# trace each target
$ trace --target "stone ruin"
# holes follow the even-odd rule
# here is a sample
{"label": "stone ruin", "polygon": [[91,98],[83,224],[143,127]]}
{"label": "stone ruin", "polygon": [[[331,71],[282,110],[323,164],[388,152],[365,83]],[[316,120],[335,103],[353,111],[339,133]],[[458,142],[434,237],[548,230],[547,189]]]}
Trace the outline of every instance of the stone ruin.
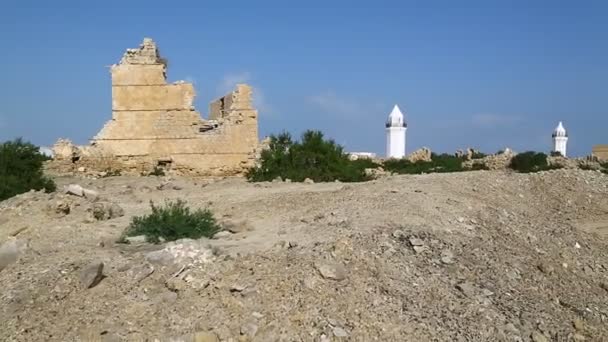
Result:
{"label": "stone ruin", "polygon": [[116,171],[143,174],[150,172],[156,168],[168,169],[181,174],[204,175],[232,175],[240,173],[254,165],[258,144],[258,113],[252,104],[252,88],[245,84],[239,84],[234,91],[212,102],[209,107],[208,119],[203,119],[193,106],[195,91],[193,84],[182,81],[166,83],[167,61],[161,57],[153,39],[146,38],[138,49],[127,49],[119,63],[111,66],[112,94],[112,118],[91,141],[89,146],[75,146],[67,140],[61,139],[53,146],[54,159],[50,168],[66,171],[87,170],[102,172]]}

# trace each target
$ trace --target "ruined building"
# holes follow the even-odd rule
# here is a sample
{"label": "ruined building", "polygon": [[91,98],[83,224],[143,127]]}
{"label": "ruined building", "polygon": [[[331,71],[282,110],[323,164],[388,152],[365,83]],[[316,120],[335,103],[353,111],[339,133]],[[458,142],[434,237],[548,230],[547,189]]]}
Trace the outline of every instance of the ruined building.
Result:
{"label": "ruined building", "polygon": [[121,171],[145,173],[159,167],[187,174],[210,175],[224,175],[237,174],[253,165],[258,144],[258,114],[252,105],[252,88],[246,84],[239,84],[234,91],[210,104],[208,119],[203,119],[193,106],[195,90],[192,84],[181,81],[173,83],[166,82],[167,62],[160,55],[155,43],[147,37],[139,48],[127,50],[118,64],[111,66],[112,96],[112,117],[92,140],[90,146],[78,147],[61,138],[54,147],[55,163],[59,168],[86,169],[101,171]]}
{"label": "ruined building", "polygon": [[594,145],[592,151],[592,156],[602,161],[608,161],[608,145]]}

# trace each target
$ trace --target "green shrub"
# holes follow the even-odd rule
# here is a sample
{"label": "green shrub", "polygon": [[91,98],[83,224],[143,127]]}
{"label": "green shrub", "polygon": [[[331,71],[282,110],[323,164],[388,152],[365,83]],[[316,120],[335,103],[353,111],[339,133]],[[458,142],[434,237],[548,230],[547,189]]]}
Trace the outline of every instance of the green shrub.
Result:
{"label": "green shrub", "polygon": [[159,243],[163,239],[166,241],[172,241],[184,238],[188,238],[197,239],[203,237],[211,237],[221,230],[212,213],[207,209],[198,209],[192,212],[185,202],[181,200],[176,201],[167,201],[164,206],[159,207],[150,202],[152,213],[148,215],[133,217],[130,224],[121,237],[120,242],[126,242],[126,237],[144,235],[147,241],[153,243]]}
{"label": "green shrub", "polygon": [[363,169],[374,169],[380,167],[382,167],[382,164],[374,162],[372,159],[368,158],[360,158],[352,161],[352,163],[356,168]]}
{"label": "green shrub", "polygon": [[556,151],[552,151],[551,153],[550,151],[550,156],[553,157],[562,157],[564,156],[560,153],[562,152]]}
{"label": "green shrub", "polygon": [[369,162],[363,161],[351,161],[341,146],[330,139],[326,140],[321,132],[308,130],[303,134],[300,142],[293,141],[289,133],[282,133],[277,136],[271,135],[269,148],[261,152],[261,164],[257,167],[250,169],[247,174],[247,178],[252,182],[271,181],[279,177],[299,182],[309,178],[317,182],[326,182],[338,180],[345,182],[356,182],[370,179],[364,171]]}
{"label": "green shrub", "polygon": [[608,161],[604,162],[600,162],[601,170],[604,174],[608,174]]}
{"label": "green shrub", "polygon": [[422,161],[412,162],[406,159],[390,159],[385,161],[383,165],[384,169],[388,171],[400,174],[411,174],[434,173],[456,172],[465,171],[467,170],[462,167],[463,160],[462,158],[447,154],[442,154],[438,155],[433,153],[431,156],[431,161]]}
{"label": "green shrub", "polygon": [[31,190],[44,190],[49,193],[56,189],[55,183],[51,179],[47,178],[43,175],[43,161],[48,160],[48,157],[40,153],[39,148],[29,142],[25,142],[20,139],[12,140],[0,144],[0,201]]}
{"label": "green shrub", "polygon": [[545,153],[541,153],[532,151],[522,153],[518,154],[512,158],[509,167],[514,170],[521,173],[528,173],[561,168],[561,166],[555,165],[549,165],[547,160],[547,156]]}

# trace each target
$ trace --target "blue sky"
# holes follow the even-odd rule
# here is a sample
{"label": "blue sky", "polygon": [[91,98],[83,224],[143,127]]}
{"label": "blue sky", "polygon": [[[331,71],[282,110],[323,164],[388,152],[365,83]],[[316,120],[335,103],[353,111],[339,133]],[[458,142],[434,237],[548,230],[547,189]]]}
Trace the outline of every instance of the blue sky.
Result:
{"label": "blue sky", "polygon": [[53,1],[3,0],[0,6],[0,72],[3,86],[0,96],[0,141],[21,136],[39,145],[50,145],[61,136],[85,144],[111,116],[109,65],[118,62],[125,48],[137,47],[144,37],[152,37],[169,60],[169,82],[182,79],[194,82],[197,90],[196,108],[206,117],[208,102],[240,81],[254,85],[260,114],[260,136],[287,130],[298,136],[304,129],[320,129],[350,150],[384,153],[384,121],[396,102],[406,112],[408,152],[423,145],[444,153],[471,146],[491,153],[508,145],[516,150],[551,150],[550,133],[561,119],[570,133],[569,154],[588,155],[593,144],[608,143],[608,1],[310,1],[302,2],[274,1]]}

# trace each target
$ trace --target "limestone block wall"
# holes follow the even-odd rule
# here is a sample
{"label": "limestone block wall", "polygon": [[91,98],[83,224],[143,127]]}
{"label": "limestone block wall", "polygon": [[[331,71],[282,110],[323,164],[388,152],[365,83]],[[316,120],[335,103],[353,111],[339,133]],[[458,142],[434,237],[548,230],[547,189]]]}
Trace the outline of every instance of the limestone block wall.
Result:
{"label": "limestone block wall", "polygon": [[112,117],[92,140],[90,146],[81,149],[78,164],[93,169],[110,167],[127,171],[143,172],[160,165],[182,172],[203,175],[236,174],[253,165],[258,142],[258,114],[252,105],[252,88],[242,83],[232,92],[210,104],[209,120],[204,120],[192,105],[196,94],[193,84],[182,82],[167,84],[166,79],[166,61],[161,58],[154,42],[146,38],[139,49],[128,49],[119,63],[111,67],[112,91]]}

